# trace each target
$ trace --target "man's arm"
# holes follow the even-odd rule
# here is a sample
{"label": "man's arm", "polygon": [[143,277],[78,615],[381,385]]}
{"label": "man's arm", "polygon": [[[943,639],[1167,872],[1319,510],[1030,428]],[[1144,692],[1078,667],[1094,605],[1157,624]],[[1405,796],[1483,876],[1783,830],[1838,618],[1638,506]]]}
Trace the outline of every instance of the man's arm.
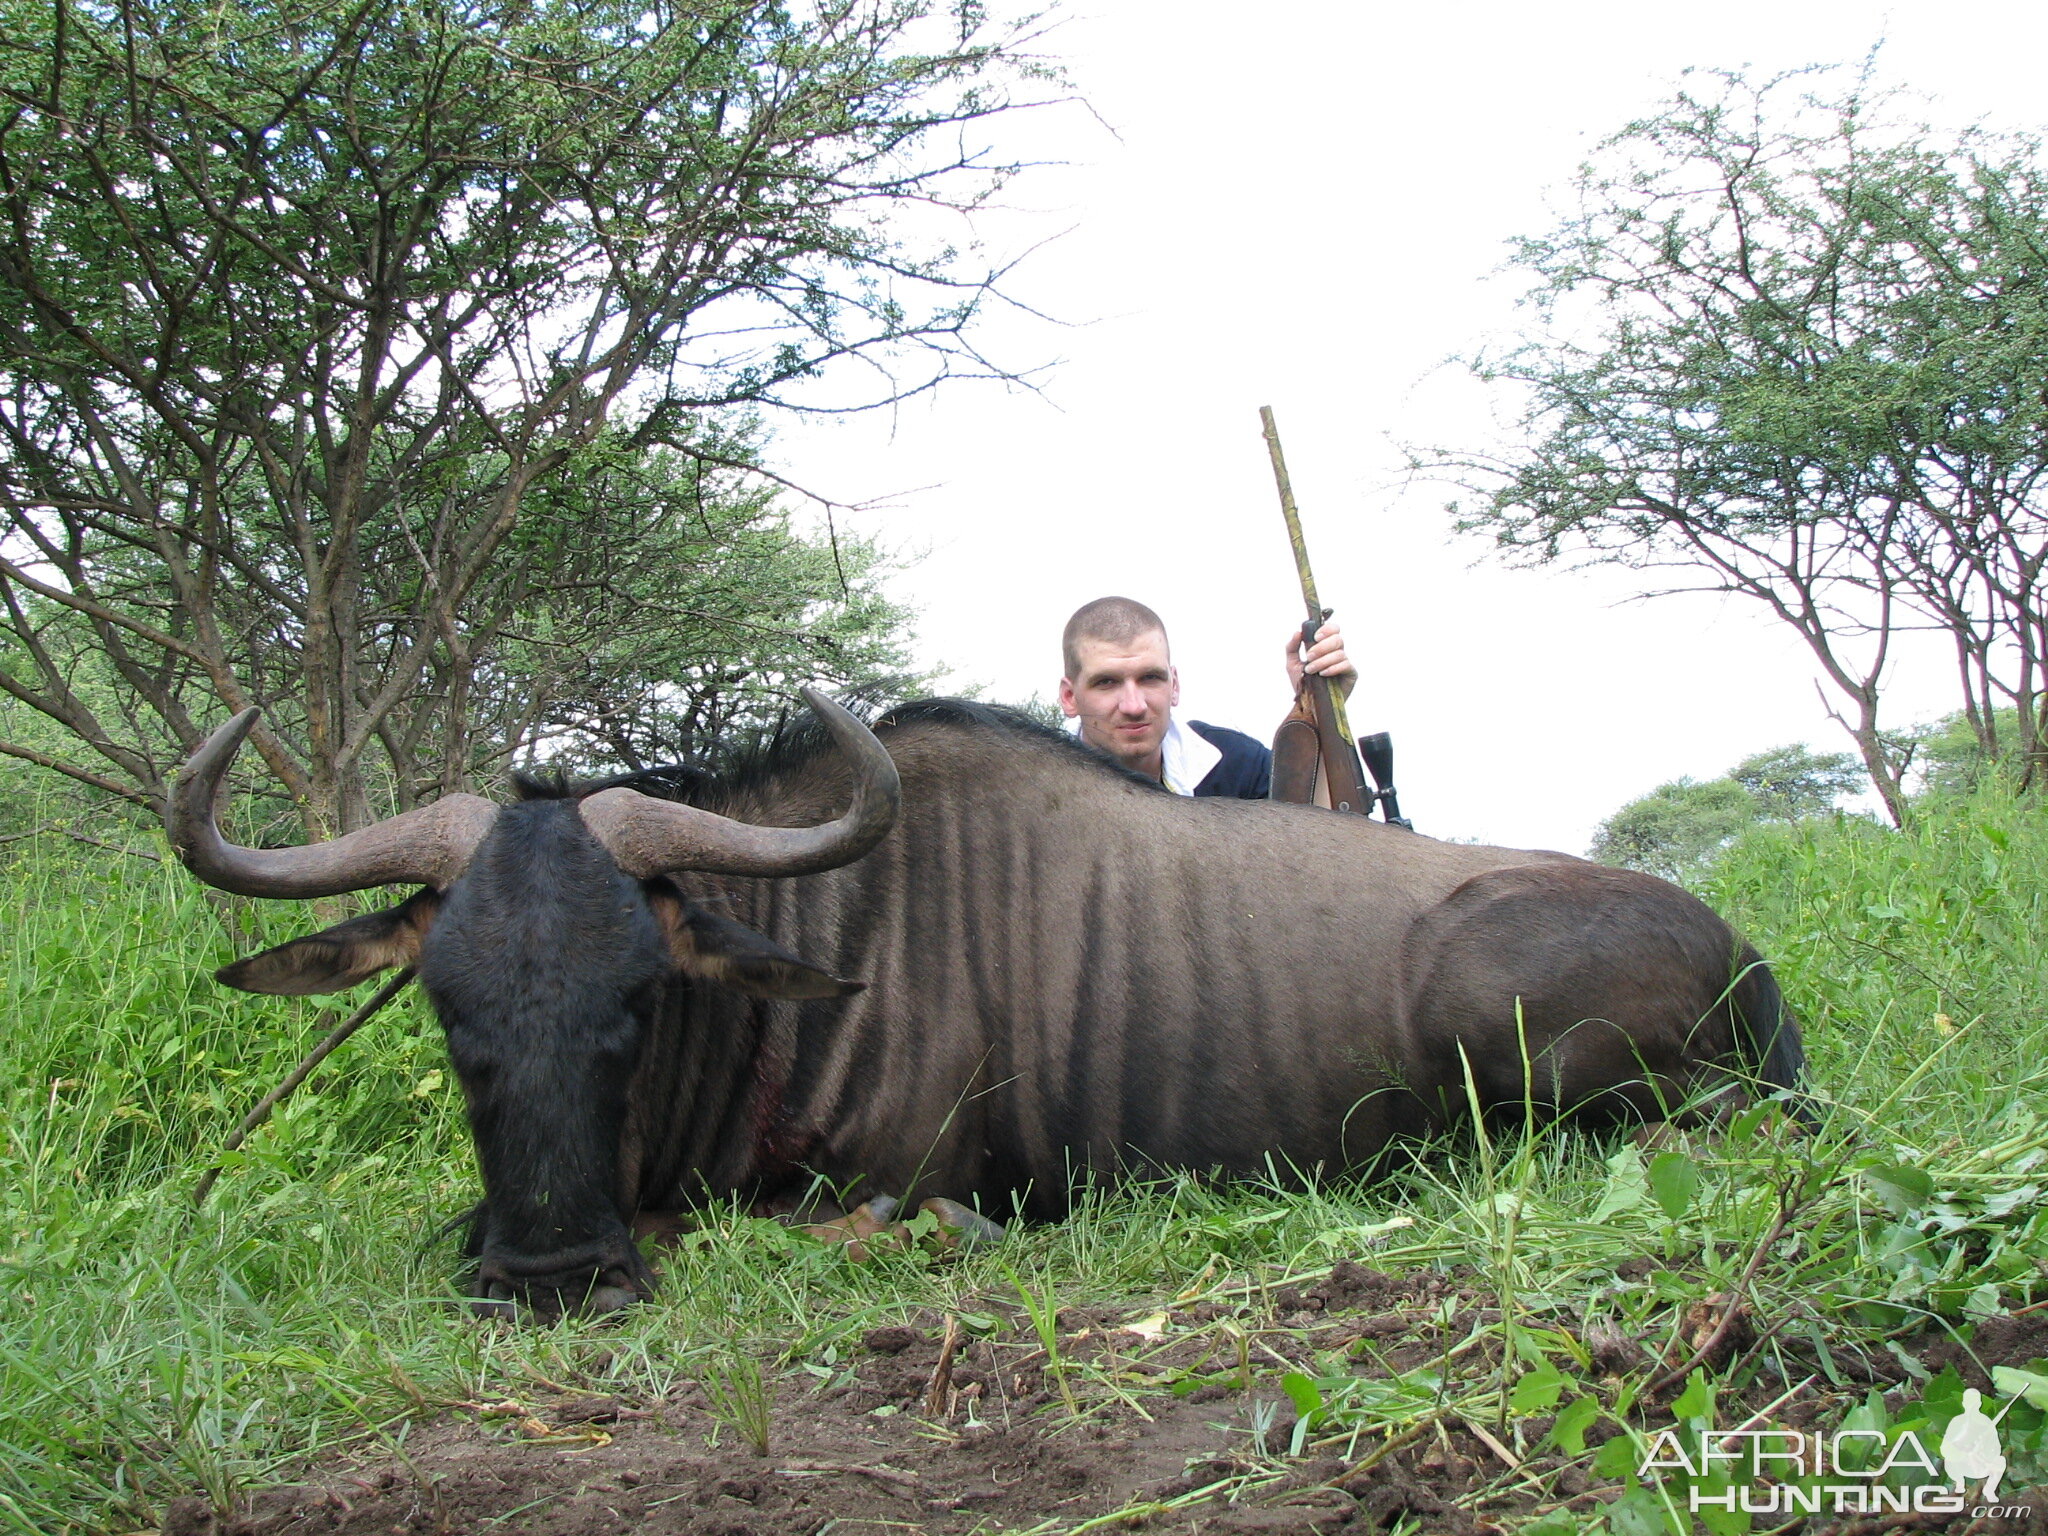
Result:
{"label": "man's arm", "polygon": [[1286,649],[1286,662],[1290,688],[1297,693],[1301,689],[1304,671],[1327,677],[1340,696],[1347,697],[1357,681],[1358,672],[1347,656],[1339,626],[1334,622],[1325,622],[1317,631],[1316,641],[1304,658],[1299,626],[1290,631]]}

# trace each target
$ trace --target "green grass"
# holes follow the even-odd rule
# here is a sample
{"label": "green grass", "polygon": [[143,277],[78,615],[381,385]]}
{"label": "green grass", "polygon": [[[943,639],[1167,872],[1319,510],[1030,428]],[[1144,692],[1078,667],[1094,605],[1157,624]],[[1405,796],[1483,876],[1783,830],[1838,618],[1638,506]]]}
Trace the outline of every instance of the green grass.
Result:
{"label": "green grass", "polygon": [[[610,1326],[481,1327],[450,1305],[454,1247],[425,1238],[475,1197],[471,1153],[436,1026],[411,996],[371,1023],[233,1161],[201,1214],[188,1193],[246,1107],[355,1001],[253,998],[216,987],[211,969],[313,923],[291,904],[215,905],[175,868],[38,850],[0,873],[0,1531],[125,1532],[153,1526],[172,1495],[201,1491],[222,1503],[345,1441],[401,1444],[412,1420],[557,1384],[660,1397],[686,1379],[748,1382],[735,1342],[769,1375],[837,1370],[865,1329],[926,1306],[966,1312],[1028,1298],[1041,1332],[1076,1301],[1154,1308],[1182,1294],[1257,1303],[1348,1256],[1388,1269],[1456,1269],[1495,1298],[1496,1319],[1433,1364],[1398,1373],[1355,1355],[1281,1373],[1232,1320],[1218,1322],[1217,1379],[1259,1379],[1295,1401],[1297,1431],[1270,1435],[1272,1463],[1320,1448],[1359,1456],[1454,1413],[1533,1455],[1551,1418],[1547,1456],[1629,1483],[1592,1445],[1619,1425],[1640,1436],[1653,1365],[1603,1379],[1584,1341],[1602,1325],[1660,1347],[1708,1297],[1745,1291],[1769,1334],[1732,1367],[1704,1374],[1677,1406],[1838,1370],[1843,1352],[1906,1347],[2048,1296],[2048,1104],[2042,920],[2048,897],[2048,819],[2034,805],[1990,792],[1938,806],[1904,836],[1854,823],[1758,830],[1721,860],[1704,892],[1770,955],[1803,1021],[1829,1133],[1802,1143],[1749,1123],[1721,1141],[1647,1152],[1558,1131],[1441,1151],[1371,1187],[1213,1189],[1193,1180],[1086,1203],[1073,1220],[945,1261],[892,1252],[863,1267],[775,1225],[720,1212],[667,1260],[665,1296]],[[1061,1351],[1061,1398],[1044,1412],[1070,1417],[1129,1389]]]}

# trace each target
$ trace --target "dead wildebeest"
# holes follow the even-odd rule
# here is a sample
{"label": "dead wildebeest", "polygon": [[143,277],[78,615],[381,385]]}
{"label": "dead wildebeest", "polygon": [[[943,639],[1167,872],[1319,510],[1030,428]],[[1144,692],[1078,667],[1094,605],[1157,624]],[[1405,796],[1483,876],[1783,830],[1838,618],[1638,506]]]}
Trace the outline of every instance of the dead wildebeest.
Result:
{"label": "dead wildebeest", "polygon": [[255,712],[217,730],[184,770],[170,814],[171,840],[196,876],[238,894],[303,899],[398,883],[424,886],[403,903],[225,967],[219,979],[246,990],[307,995],[349,986],[386,967],[417,963],[466,1096],[485,1189],[476,1235],[478,1296],[540,1308],[621,1305],[652,1286],[630,1232],[636,1218],[737,1195],[766,1201],[812,1184],[951,1198],[1041,1218],[1063,1213],[1076,1178],[1172,1168],[1231,1173],[1361,1166],[1399,1135],[1426,1132],[1467,1103],[1468,1076],[1482,1106],[1659,1118],[1718,1089],[1722,1105],[1797,1083],[1799,1037],[1762,962],[1708,907],[1666,882],[1557,855],[1442,843],[1357,816],[1277,803],[1177,798],[1017,715],[947,700],[902,707],[871,731],[826,698],[806,691],[826,730],[799,731],[732,771],[564,788],[530,784],[506,807],[461,794],[319,846],[258,851],[226,845],[214,824],[217,790]]}

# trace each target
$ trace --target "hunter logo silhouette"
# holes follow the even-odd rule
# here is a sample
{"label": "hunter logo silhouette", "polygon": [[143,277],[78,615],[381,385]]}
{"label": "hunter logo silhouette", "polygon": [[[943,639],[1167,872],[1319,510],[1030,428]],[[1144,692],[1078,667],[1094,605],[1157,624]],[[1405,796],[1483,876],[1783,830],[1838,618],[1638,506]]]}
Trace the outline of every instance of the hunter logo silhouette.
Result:
{"label": "hunter logo silhouette", "polygon": [[1957,1493],[1964,1491],[1967,1480],[1985,1479],[1980,1497],[1987,1503],[1995,1502],[2007,1463],[2002,1451],[1997,1426],[2011,1404],[1994,1419],[1982,1411],[1982,1395],[1975,1387],[1964,1390],[1962,1411],[1952,1419],[1943,1434],[1939,1447],[1945,1470]]}

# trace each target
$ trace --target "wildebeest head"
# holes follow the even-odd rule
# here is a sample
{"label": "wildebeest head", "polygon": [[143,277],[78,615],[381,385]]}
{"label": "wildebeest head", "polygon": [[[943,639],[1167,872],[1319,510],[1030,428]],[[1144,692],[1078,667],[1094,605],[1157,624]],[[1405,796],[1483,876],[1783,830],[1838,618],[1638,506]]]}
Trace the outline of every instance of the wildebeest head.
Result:
{"label": "wildebeest head", "polygon": [[501,805],[459,794],[325,843],[278,850],[239,848],[220,836],[214,809],[227,768],[257,718],[255,709],[238,715],[204,742],[182,772],[166,815],[172,844],[195,875],[219,889],[255,897],[318,898],[395,883],[424,887],[405,901],[224,967],[217,978],[244,991],[302,995],[340,990],[386,968],[415,964],[443,1025],[468,1107],[486,1194],[479,1221],[477,1294],[489,1305],[528,1301],[541,1311],[621,1305],[652,1287],[629,1231],[631,1191],[623,1188],[620,1151],[629,1084],[644,1038],[671,980],[679,975],[760,997],[820,998],[859,990],[688,898],[664,876],[681,871],[764,877],[814,873],[858,860],[891,828],[901,795],[894,763],[865,725],[809,688],[803,694],[854,767],[852,804],[840,818],[809,828],[753,826],[623,787]]}

